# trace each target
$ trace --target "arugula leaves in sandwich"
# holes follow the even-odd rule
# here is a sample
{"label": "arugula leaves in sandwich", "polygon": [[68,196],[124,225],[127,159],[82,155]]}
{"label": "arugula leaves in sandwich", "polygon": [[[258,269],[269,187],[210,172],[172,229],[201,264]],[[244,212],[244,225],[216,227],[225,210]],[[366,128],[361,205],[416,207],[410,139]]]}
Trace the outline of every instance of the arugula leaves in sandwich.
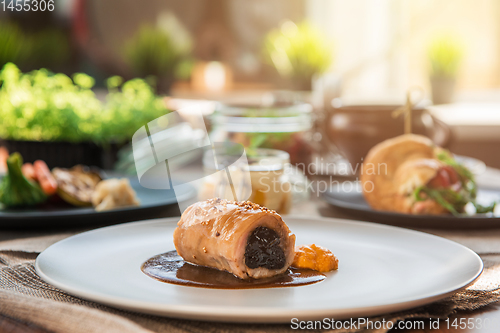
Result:
{"label": "arugula leaves in sandwich", "polygon": [[440,186],[433,186],[429,183],[415,189],[413,195],[415,202],[431,199],[453,214],[458,215],[462,214],[466,205],[470,202],[475,206],[476,212],[480,214],[484,213],[493,212],[496,202],[488,206],[482,206],[476,202],[477,190],[477,185],[471,171],[461,164],[457,162],[449,152],[442,150],[437,155],[437,159],[453,170],[451,177],[458,177],[457,181],[452,184]]}

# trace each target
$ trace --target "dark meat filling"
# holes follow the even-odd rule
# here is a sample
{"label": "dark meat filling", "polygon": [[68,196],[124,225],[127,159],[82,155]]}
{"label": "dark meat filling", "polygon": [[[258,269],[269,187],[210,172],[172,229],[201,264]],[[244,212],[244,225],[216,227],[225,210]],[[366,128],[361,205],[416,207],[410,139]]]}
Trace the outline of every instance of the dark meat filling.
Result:
{"label": "dark meat filling", "polygon": [[280,269],[284,267],[285,263],[285,255],[280,245],[280,239],[277,233],[272,229],[265,227],[258,227],[253,232],[248,239],[245,251],[245,264],[252,269],[262,267],[269,269]]}

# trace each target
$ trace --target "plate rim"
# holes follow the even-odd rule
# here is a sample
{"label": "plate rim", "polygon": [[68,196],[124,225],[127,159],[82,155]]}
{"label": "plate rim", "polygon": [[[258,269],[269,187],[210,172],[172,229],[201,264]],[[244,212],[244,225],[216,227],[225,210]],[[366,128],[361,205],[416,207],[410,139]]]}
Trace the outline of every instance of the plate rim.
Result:
{"label": "plate rim", "polygon": [[431,303],[445,298],[468,287],[476,281],[482,273],[484,268],[483,262],[479,255],[467,247],[454,241],[424,232],[388,225],[368,222],[326,217],[313,217],[305,215],[285,215],[284,219],[301,219],[305,218],[316,221],[363,225],[371,227],[395,229],[412,234],[418,234],[428,237],[435,238],[460,247],[471,254],[477,260],[478,270],[466,280],[437,293],[430,293],[418,298],[405,299],[396,303],[392,302],[373,306],[339,309],[303,310],[298,309],[292,310],[282,308],[278,309],[261,307],[257,309],[244,309],[245,314],[241,314],[241,310],[236,310],[232,307],[218,307],[213,310],[204,306],[155,304],[145,301],[131,300],[125,297],[111,296],[103,293],[87,291],[67,285],[56,280],[45,274],[40,266],[40,262],[43,258],[43,254],[47,249],[82,235],[99,232],[103,229],[112,228],[123,228],[131,225],[165,223],[176,223],[180,217],[173,217],[131,222],[98,228],[71,236],[53,244],[37,256],[35,263],[36,272],[42,280],[74,296],[90,301],[121,309],[173,318],[211,321],[215,322],[260,323],[290,323],[292,318],[298,318],[302,320],[319,320],[325,318],[345,319],[350,318],[372,316],[401,311]]}

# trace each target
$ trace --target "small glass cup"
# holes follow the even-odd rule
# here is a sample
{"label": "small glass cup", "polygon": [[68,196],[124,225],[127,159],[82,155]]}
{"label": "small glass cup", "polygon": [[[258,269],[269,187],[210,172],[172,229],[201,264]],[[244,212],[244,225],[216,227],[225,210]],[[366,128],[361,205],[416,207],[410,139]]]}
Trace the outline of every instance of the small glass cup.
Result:
{"label": "small glass cup", "polygon": [[[215,171],[209,154],[205,153],[203,160],[206,176],[199,194],[200,201],[215,197],[232,199],[236,196],[238,200],[248,200],[286,215],[295,201],[307,199],[307,179],[299,170],[290,164],[290,155],[284,151],[272,149],[259,148],[257,149],[247,149],[247,164],[243,166],[234,165],[226,166],[233,177],[229,182],[226,173]],[[247,193],[245,198],[238,197],[241,192]],[[244,170],[236,170],[239,168],[247,168]],[[244,176],[250,174],[249,178]]]}

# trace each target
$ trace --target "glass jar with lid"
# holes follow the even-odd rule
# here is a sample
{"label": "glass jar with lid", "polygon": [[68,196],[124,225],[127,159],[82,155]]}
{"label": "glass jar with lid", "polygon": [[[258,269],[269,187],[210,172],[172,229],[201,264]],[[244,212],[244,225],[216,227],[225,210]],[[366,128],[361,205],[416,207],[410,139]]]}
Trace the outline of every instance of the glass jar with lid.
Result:
{"label": "glass jar with lid", "polygon": [[212,116],[212,130],[210,136],[212,142],[219,142],[227,140],[241,144],[249,150],[260,148],[276,149],[286,151],[290,156],[290,162],[304,170],[311,161],[313,151],[308,141],[309,131],[312,126],[311,105],[306,103],[282,101],[272,103],[252,104],[219,104]]}
{"label": "glass jar with lid", "polygon": [[[286,151],[257,148],[246,155],[247,163],[239,165],[235,163],[228,165],[221,163],[219,168],[230,168],[225,172],[218,172],[222,170],[214,170],[213,158],[210,152],[205,153],[203,160],[206,176],[199,192],[199,199],[204,200],[215,197],[235,200],[248,200],[283,214],[288,213],[293,202],[307,199],[307,180],[304,175],[290,164],[289,155]],[[223,161],[225,157],[219,155],[218,159]],[[231,179],[226,178],[229,171]],[[246,196],[241,199],[240,195]],[[246,170],[237,170],[243,168]]]}

